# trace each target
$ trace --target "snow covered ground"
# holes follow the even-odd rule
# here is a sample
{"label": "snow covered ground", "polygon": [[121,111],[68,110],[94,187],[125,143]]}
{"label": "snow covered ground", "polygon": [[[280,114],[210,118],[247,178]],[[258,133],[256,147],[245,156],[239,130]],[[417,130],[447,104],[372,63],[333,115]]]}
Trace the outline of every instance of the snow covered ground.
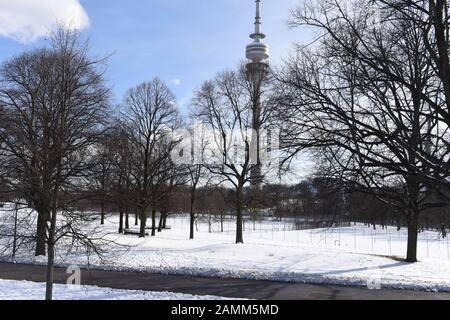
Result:
{"label": "snow covered ground", "polygon": [[[357,252],[384,255],[403,257],[406,253],[407,234],[406,229],[402,229],[399,233],[394,226],[383,230],[379,225],[375,231],[372,227],[367,227],[361,224],[338,228],[327,228],[308,230],[293,230],[293,224],[288,221],[258,221],[246,220],[245,225],[244,232],[247,239],[306,244],[315,244],[330,247],[336,247],[349,249]],[[434,231],[427,231],[419,233],[418,250],[418,259],[432,258],[450,260],[450,239],[441,237],[439,233]],[[173,225],[177,230],[181,229],[188,233],[189,223],[189,218],[185,216],[183,217],[169,218],[169,224]],[[223,226],[224,233],[234,236],[235,228],[235,220],[226,220]],[[206,220],[198,224],[198,230],[202,232],[209,232],[209,226]],[[217,234],[221,230],[219,221],[214,221],[211,225],[211,231]]]}
{"label": "snow covered ground", "polygon": [[[247,222],[243,245],[234,244],[234,223],[230,221],[225,224],[223,233],[219,232],[219,224],[215,223],[210,234],[208,223],[200,223],[195,240],[188,240],[188,217],[179,217],[168,219],[172,229],[159,233],[153,238],[140,239],[132,235],[117,235],[118,221],[117,217],[111,217],[101,229],[101,234],[108,234],[107,238],[115,242],[109,246],[104,260],[78,252],[67,253],[62,247],[58,251],[57,264],[88,266],[93,268],[193,275],[213,277],[223,277],[313,283],[366,286],[373,287],[450,291],[450,265],[448,240],[439,238],[438,232],[429,231],[421,234],[419,244],[419,262],[415,264],[408,264],[401,261],[406,251],[406,230],[397,231],[393,228],[374,230],[361,225],[340,228],[294,231],[287,225],[282,222],[265,221],[260,223]],[[21,262],[45,264],[45,259],[35,259],[30,252],[22,252],[18,254],[16,261]]]}
{"label": "snow covered ground", "polygon": [[[197,296],[185,294],[166,292],[153,292],[129,290],[121,290],[91,286],[71,286],[56,284],[54,286],[54,300],[227,300],[224,298],[213,296]],[[39,283],[24,281],[20,281],[0,280],[0,301],[5,300],[42,300],[45,296],[45,283]]]}

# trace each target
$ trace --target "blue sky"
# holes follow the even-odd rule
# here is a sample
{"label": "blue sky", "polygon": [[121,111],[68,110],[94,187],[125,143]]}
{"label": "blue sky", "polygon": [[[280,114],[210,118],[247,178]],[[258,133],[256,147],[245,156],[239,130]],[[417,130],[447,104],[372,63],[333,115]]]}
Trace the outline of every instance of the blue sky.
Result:
{"label": "blue sky", "polygon": [[[141,82],[158,76],[167,82],[176,95],[181,108],[185,110],[190,101],[193,91],[200,86],[202,82],[211,78],[219,71],[237,66],[245,57],[245,46],[251,41],[248,36],[253,31],[254,11],[254,0],[80,0],[64,0],[69,4],[73,2],[80,4],[89,18],[89,26],[82,31],[90,39],[91,53],[96,56],[111,55],[106,76],[114,92],[114,102],[119,102],[127,89]],[[308,42],[308,32],[299,29],[289,30],[286,22],[289,16],[289,10],[300,4],[302,0],[262,0],[263,31],[268,35],[266,41],[271,47],[272,54],[271,63],[277,65],[283,56],[287,56],[294,42]],[[3,37],[0,22],[0,63],[13,55],[42,44],[42,40],[30,40],[24,41]],[[20,2],[37,5],[41,0],[14,0]],[[12,0],[0,0],[0,6],[6,7]],[[53,2],[63,0],[45,0],[51,6]]]}

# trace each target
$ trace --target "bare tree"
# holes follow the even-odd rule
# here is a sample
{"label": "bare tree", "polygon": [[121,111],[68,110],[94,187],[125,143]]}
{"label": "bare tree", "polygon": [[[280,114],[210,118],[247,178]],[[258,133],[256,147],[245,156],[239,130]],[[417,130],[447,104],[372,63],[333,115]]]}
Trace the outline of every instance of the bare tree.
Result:
{"label": "bare tree", "polygon": [[129,216],[130,208],[134,205],[132,202],[132,189],[133,191],[131,172],[132,166],[133,152],[127,135],[127,131],[123,122],[117,119],[111,128],[109,133],[105,138],[109,140],[107,144],[109,148],[109,154],[112,162],[111,175],[111,195],[112,201],[119,210],[119,234],[130,228]]}
{"label": "bare tree", "polygon": [[208,181],[208,171],[205,165],[206,157],[205,153],[209,143],[208,138],[205,134],[204,128],[195,123],[195,115],[190,115],[193,119],[191,128],[186,131],[190,138],[188,142],[191,146],[184,146],[181,144],[177,147],[180,148],[182,153],[186,152],[183,147],[191,151],[187,158],[189,163],[182,166],[186,172],[188,180],[189,188],[190,205],[189,209],[190,215],[190,225],[189,238],[194,240],[196,214],[195,210],[198,188],[207,185]]}
{"label": "bare tree", "polygon": [[94,60],[88,56],[87,45],[80,42],[78,33],[60,28],[53,36],[50,48],[37,49],[31,52],[20,55],[5,63],[1,68],[0,101],[5,119],[0,130],[0,139],[4,152],[4,161],[9,183],[15,191],[26,199],[31,207],[37,211],[36,255],[44,255],[47,247],[48,259],[46,299],[52,299],[55,246],[60,239],[69,237],[82,244],[94,247],[92,240],[79,230],[80,215],[73,212],[70,208],[73,197],[66,197],[68,193],[80,187],[82,180],[91,164],[91,149],[102,133],[102,126],[108,106],[109,90],[105,87],[103,78],[104,60]]}
{"label": "bare tree", "polygon": [[100,224],[105,225],[105,218],[106,204],[110,202],[112,188],[113,170],[114,161],[113,156],[113,148],[116,142],[112,138],[110,134],[104,134],[95,147],[93,162],[96,164],[92,168],[88,179],[91,180],[92,192],[94,195],[94,199],[100,203]]}
{"label": "bare tree", "polygon": [[128,91],[125,96],[123,103],[126,111],[128,134],[133,151],[131,175],[133,184],[135,188],[136,202],[139,212],[140,226],[140,237],[145,237],[145,232],[148,209],[152,207],[154,217],[158,199],[154,199],[158,191],[171,177],[166,173],[172,169],[170,155],[177,143],[172,136],[172,130],[179,124],[179,117],[174,95],[160,79],[156,78],[150,82],[146,82]]}
{"label": "bare tree", "polygon": [[214,151],[207,151],[212,156],[207,161],[208,170],[217,177],[217,185],[227,184],[234,187],[235,195],[236,219],[236,243],[243,243],[243,222],[244,186],[251,181],[250,172],[261,165],[251,157],[252,125],[252,100],[248,93],[245,76],[242,71],[234,72],[220,73],[214,80],[204,83],[201,89],[196,92],[193,103],[195,109],[194,113],[197,119],[201,120],[212,132],[212,136],[208,138],[214,145]]}
{"label": "bare tree", "polygon": [[[313,148],[321,162],[322,174],[351,183],[359,189],[372,193],[404,214],[408,222],[408,237],[407,262],[417,262],[417,241],[418,223],[421,212],[431,207],[443,205],[430,199],[424,191],[442,182],[441,170],[431,167],[428,160],[430,155],[443,159],[449,158],[445,146],[448,135],[448,127],[439,128],[439,123],[428,102],[431,96],[436,98],[439,93],[427,57],[423,55],[424,43],[420,31],[408,20],[384,20],[375,26],[370,24],[370,1],[349,10],[342,1],[323,1],[294,11],[293,25],[305,24],[317,28],[322,34],[315,50],[300,49],[297,55],[287,65],[286,72],[281,75],[280,103],[287,107],[282,109],[282,118],[286,124],[283,136],[284,146],[291,149],[293,156],[305,148]],[[428,98],[424,100],[424,92]]]}

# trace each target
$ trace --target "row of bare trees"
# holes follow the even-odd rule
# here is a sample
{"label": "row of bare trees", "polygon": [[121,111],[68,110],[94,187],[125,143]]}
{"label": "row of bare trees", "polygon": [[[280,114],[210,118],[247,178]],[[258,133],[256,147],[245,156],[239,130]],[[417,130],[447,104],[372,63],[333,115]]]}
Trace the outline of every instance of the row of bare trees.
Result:
{"label": "row of bare trees", "polygon": [[[236,243],[243,243],[243,213],[276,206],[276,212],[283,212],[280,204],[293,201],[289,187],[272,184],[279,176],[263,165],[260,152],[272,152],[272,144],[261,146],[259,141],[270,138],[253,133],[254,126],[262,129],[281,128],[281,147],[285,151],[284,164],[290,164],[295,157],[305,151],[315,155],[319,180],[338,183],[328,196],[320,198],[320,182],[313,191],[308,184],[299,185],[303,195],[296,210],[307,216],[312,211],[328,216],[359,214],[347,202],[354,196],[353,206],[365,195],[396,217],[401,214],[408,227],[407,262],[417,262],[417,236],[421,215],[432,210],[448,211],[450,153],[450,81],[448,0],[323,0],[308,2],[292,11],[291,27],[307,26],[316,30],[317,39],[312,45],[300,48],[281,67],[262,79],[249,78],[243,67],[218,74],[214,79],[205,82],[193,95],[190,122],[182,121],[174,95],[159,77],[141,84],[127,91],[116,113],[111,110],[109,92],[104,80],[105,60],[90,58],[86,45],[77,33],[61,29],[53,35],[50,46],[19,55],[4,63],[0,70],[0,182],[37,213],[34,237],[36,255],[48,255],[48,277],[47,298],[51,298],[55,244],[66,237],[96,252],[100,251],[93,236],[86,234],[83,222],[87,217],[73,208],[83,200],[95,201],[100,206],[100,224],[105,224],[108,210],[119,212],[119,233],[130,231],[130,216],[134,213],[134,224],[139,226],[138,237],[145,237],[148,229],[153,237],[164,228],[169,213],[176,210],[176,197],[187,194],[191,219],[189,237],[194,238],[195,220],[200,211],[219,212],[221,216],[230,212],[229,201],[236,217]],[[249,188],[253,181],[264,181],[267,186],[263,189]],[[187,133],[190,142],[179,132],[189,124],[193,129]],[[193,121],[201,121],[203,130],[196,130]],[[177,155],[189,162],[177,163]],[[268,202],[266,194],[278,198]],[[341,187],[351,191],[343,196]],[[146,224],[151,216],[151,228]]]}
{"label": "row of bare trees", "polygon": [[[316,38],[311,45],[298,47],[297,51],[265,81],[258,99],[262,101],[261,126],[277,125],[281,127],[281,147],[285,151],[284,164],[291,164],[293,158],[305,151],[315,156],[317,175],[351,190],[357,198],[365,194],[389,209],[396,218],[400,214],[408,226],[407,262],[417,262],[417,236],[422,214],[436,211],[447,212],[450,192],[450,153],[449,108],[450,104],[449,51],[450,38],[449,19],[449,2],[444,0],[366,0],[360,1],[323,0],[309,1],[292,10],[290,25],[294,28],[304,26],[314,30]],[[252,162],[251,139],[248,134],[253,115],[255,88],[243,72],[223,72],[214,79],[205,83],[196,93],[193,103],[195,117],[219,133],[212,141],[220,145],[218,166],[208,166],[210,173],[221,178],[222,185],[232,186],[236,194],[237,235],[236,242],[242,242],[242,224],[243,194],[250,181],[250,172],[261,164]],[[238,162],[233,161],[236,131],[245,147]],[[342,202],[334,211],[340,211],[351,210]],[[336,189],[335,198],[345,201]]]}
{"label": "row of bare trees", "polygon": [[[126,93],[119,113],[113,114],[109,97],[111,92],[104,81],[105,59],[92,59],[88,53],[88,46],[76,32],[60,28],[52,35],[50,46],[28,52],[15,57],[3,64],[0,70],[0,165],[2,184],[6,186],[5,192],[16,198],[15,202],[32,210],[29,216],[36,217],[35,231],[27,230],[27,236],[34,239],[36,256],[48,255],[47,300],[52,298],[53,270],[56,243],[67,238],[71,244],[99,254],[102,242],[88,226],[90,219],[87,214],[75,209],[83,201],[96,201],[100,207],[100,223],[105,225],[106,213],[112,207],[118,210],[120,218],[119,233],[130,228],[130,212],[135,213],[135,224],[140,223],[139,237],[146,237],[147,217],[150,210],[152,219],[151,230],[153,236],[164,227],[170,205],[170,192],[185,181],[186,169],[171,162],[171,153],[180,140],[173,131],[180,126],[180,118],[174,96],[167,86],[158,78],[132,88]],[[160,223],[156,226],[157,209],[162,213]]]}

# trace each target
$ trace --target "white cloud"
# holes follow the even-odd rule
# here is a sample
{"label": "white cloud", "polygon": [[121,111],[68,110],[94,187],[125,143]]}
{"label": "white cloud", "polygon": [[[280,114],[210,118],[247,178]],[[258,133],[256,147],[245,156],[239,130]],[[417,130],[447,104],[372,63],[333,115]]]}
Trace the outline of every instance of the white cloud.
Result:
{"label": "white cloud", "polygon": [[89,26],[89,19],[86,12],[78,0],[0,0],[0,36],[9,38],[24,43],[31,42],[47,35],[54,28],[56,24],[63,24],[72,29],[83,29]]}
{"label": "white cloud", "polygon": [[181,84],[181,80],[179,79],[172,79],[171,82],[176,86],[180,86]]}

